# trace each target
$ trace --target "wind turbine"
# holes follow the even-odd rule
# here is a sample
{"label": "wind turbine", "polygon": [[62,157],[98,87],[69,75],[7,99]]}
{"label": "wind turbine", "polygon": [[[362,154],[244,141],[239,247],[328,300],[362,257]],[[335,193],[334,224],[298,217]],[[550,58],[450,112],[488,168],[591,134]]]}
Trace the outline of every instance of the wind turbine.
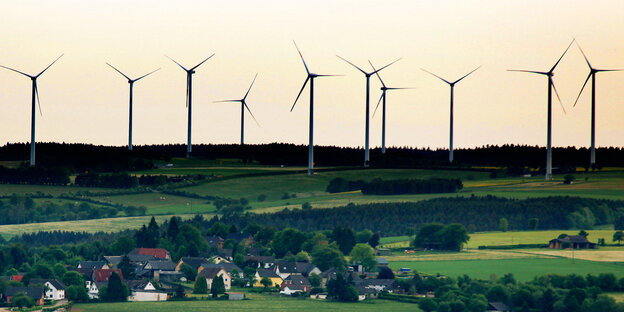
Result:
{"label": "wind turbine", "polygon": [[454,86],[459,82],[480,68],[482,66],[479,66],[467,74],[460,78],[452,82],[450,82],[433,73],[421,68],[424,71],[438,78],[446,83],[450,85],[450,130],[449,157],[449,161],[451,164],[454,160],[453,153],[453,134],[454,112]]}
{"label": "wind turbine", "polygon": [[31,145],[30,162],[30,166],[35,166],[35,127],[36,123],[35,104],[35,98],[37,100],[40,112],[40,115],[42,115],[39,97],[38,94],[37,78],[38,78],[55,63],[64,55],[62,54],[42,71],[38,74],[33,76],[17,70],[4,66],[0,65],[0,67],[19,73],[30,78],[32,82],[32,98],[31,121]]}
{"label": "wind turbine", "polygon": [[401,59],[400,58],[384,66],[377,70],[373,70],[373,72],[367,72],[345,59],[338,55],[336,56],[354,67],[365,75],[366,81],[366,93],[365,128],[365,148],[364,167],[369,167],[370,163],[369,139],[370,109],[370,76],[377,73],[387,67],[395,63]]}
{"label": "wind turbine", "polygon": [[592,101],[591,106],[591,136],[590,159],[590,167],[594,167],[596,162],[595,159],[595,107],[596,79],[595,75],[599,72],[622,71],[622,69],[599,69],[593,68],[577,41],[577,46],[578,46],[586,61],[590,70],[590,72],[584,84],[581,89],[577,98],[574,104],[574,108],[575,107],[586,85],[590,78],[592,79],[592,92],[591,97]]}
{"label": "wind turbine", "polygon": [[567,52],[574,41],[573,39],[564,52],[551,69],[547,72],[534,71],[526,70],[508,70],[510,71],[523,72],[544,75],[548,77],[548,84],[547,107],[547,158],[545,180],[550,182],[552,179],[552,149],[551,145],[552,129],[552,90],[554,90],[557,97],[562,108],[565,114],[565,108],[564,108],[553,81],[554,70]]}
{"label": "wind turbine", "polygon": [[132,150],[132,132],[133,110],[133,86],[135,82],[161,69],[159,68],[157,69],[136,79],[132,79],[127,76],[119,70],[107,62],[106,64],[112,68],[127,79],[129,84],[129,137],[128,150]]}
{"label": "wind turbine", "polygon": [[[382,154],[385,154],[386,149],[385,148],[385,139],[386,117],[386,92],[390,90],[394,90],[411,89],[409,88],[397,88],[387,87],[381,78],[377,71],[376,74],[382,85],[381,89],[382,93],[380,98],[374,111],[373,116],[374,117],[377,110],[382,100],[383,100],[382,111]],[[369,60],[369,62],[374,71],[375,69],[374,65]]]}
{"label": "wind turbine", "polygon": [[339,76],[337,75],[324,75],[312,73],[310,72],[304,59],[298,47],[294,41],[293,42],[302,60],[304,66],[307,73],[307,77],[290,110],[292,112],[308,81],[310,81],[310,90],[309,123],[309,137],[308,160],[308,169],[307,171],[308,175],[312,175],[314,163],[313,158],[313,129],[314,107],[314,78],[320,77]]}
{"label": "wind turbine", "polygon": [[241,145],[244,145],[244,123],[245,109],[248,109],[247,110],[251,116],[258,126],[259,126],[259,124],[252,113],[248,106],[246,102],[246,99],[256,79],[258,74],[256,74],[247,92],[243,98],[239,100],[231,100],[215,101],[215,103],[220,102],[240,102],[241,104]]}
{"label": "wind turbine", "polygon": [[189,69],[186,68],[176,61],[169,57],[165,55],[168,58],[182,68],[187,74],[187,84],[186,101],[186,105],[188,109],[188,126],[187,147],[187,152],[186,157],[189,158],[192,151],[191,135],[192,123],[192,76],[195,72],[196,67],[197,68],[209,59],[215,55],[214,53],[207,58],[195,66]]}

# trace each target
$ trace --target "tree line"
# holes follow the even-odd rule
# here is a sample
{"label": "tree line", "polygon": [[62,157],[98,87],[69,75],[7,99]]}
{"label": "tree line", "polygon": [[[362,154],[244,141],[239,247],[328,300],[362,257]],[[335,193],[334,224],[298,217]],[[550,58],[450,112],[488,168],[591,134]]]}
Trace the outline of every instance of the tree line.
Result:
{"label": "tree line", "polygon": [[491,196],[482,196],[438,198],[416,202],[375,203],[367,204],[351,204],[341,207],[326,209],[285,209],[279,212],[258,214],[253,213],[235,214],[222,217],[223,222],[243,227],[250,223],[274,226],[278,228],[290,227],[305,231],[327,230],[343,224],[357,230],[368,229],[386,236],[414,233],[414,228],[426,223],[440,223],[444,224],[457,223],[464,224],[469,231],[493,231],[499,229],[501,217],[507,219],[509,230],[546,229],[591,229],[594,225],[611,224],[620,220],[624,213],[624,201],[560,196],[541,198],[513,199]]}

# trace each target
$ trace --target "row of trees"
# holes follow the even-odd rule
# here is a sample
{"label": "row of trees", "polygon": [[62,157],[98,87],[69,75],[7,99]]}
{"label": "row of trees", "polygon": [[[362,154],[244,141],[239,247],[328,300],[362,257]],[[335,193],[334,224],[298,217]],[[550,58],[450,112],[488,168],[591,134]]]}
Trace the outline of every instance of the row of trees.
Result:
{"label": "row of trees", "polygon": [[50,168],[38,166],[39,167],[31,167],[24,164],[17,168],[8,168],[0,165],[0,184],[28,184],[51,185],[67,185],[70,181],[69,176],[70,172],[68,169],[60,167],[54,167]]}
{"label": "row of trees", "polygon": [[464,187],[460,179],[445,179],[435,178],[426,180],[414,179],[407,179],[389,180],[375,179],[362,185],[362,193],[366,195],[386,195],[409,194],[449,193],[456,193]]}
{"label": "row of trees", "polygon": [[506,218],[509,230],[544,229],[591,229],[594,225],[611,224],[620,220],[624,213],[624,201],[618,201],[572,197],[559,197],[512,199],[490,196],[472,197],[459,197],[439,198],[416,202],[363,204],[359,205],[350,204],[346,206],[328,209],[283,210],[279,212],[260,214],[236,214],[223,217],[222,222],[236,225],[241,228],[250,223],[274,226],[278,228],[291,227],[306,231],[328,230],[343,225],[358,230],[369,229],[387,236],[413,234],[415,229],[426,223],[441,223],[446,224],[463,223],[469,231],[490,231],[499,229],[500,218]]}

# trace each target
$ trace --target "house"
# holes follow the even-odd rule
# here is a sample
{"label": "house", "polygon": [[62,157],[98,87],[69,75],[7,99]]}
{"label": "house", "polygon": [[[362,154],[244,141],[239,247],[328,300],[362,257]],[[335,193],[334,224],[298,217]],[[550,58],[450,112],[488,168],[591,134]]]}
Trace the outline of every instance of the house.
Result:
{"label": "house", "polygon": [[311,290],[311,285],[307,278],[301,275],[290,275],[285,279],[281,286],[282,291],[285,287],[295,286],[299,286],[305,292],[309,293]]}
{"label": "house", "polygon": [[244,293],[233,292],[229,292],[227,293],[228,297],[228,300],[243,300],[244,298]]}
{"label": "house", "polygon": [[11,275],[9,279],[14,281],[21,282],[23,278],[24,274],[17,274],[15,275]]}
{"label": "house", "polygon": [[320,293],[316,294],[312,294],[310,295],[310,299],[322,300],[326,300],[328,296],[328,293]]}
{"label": "house", "polygon": [[99,297],[99,290],[103,287],[107,287],[108,283],[107,281],[103,282],[98,282],[86,281],[85,284],[89,298],[92,299],[98,299]]}
{"label": "house", "polygon": [[[338,273],[336,269],[332,267],[332,268],[329,269],[319,274],[321,276],[322,280],[321,285],[322,287],[326,287],[327,282],[331,279],[335,279]],[[343,274],[343,277],[346,279],[350,275],[353,282],[356,283],[361,279],[357,273],[355,272],[348,272]]]}
{"label": "house", "polygon": [[392,256],[392,250],[383,248],[379,248],[376,250],[376,254],[379,256]]}
{"label": "house", "polygon": [[117,268],[117,266],[122,260],[123,256],[104,256],[104,258],[106,262],[110,268]]}
{"label": "house", "polygon": [[224,241],[224,239],[218,236],[211,235],[213,236],[207,236],[206,239],[206,243],[207,241],[208,245],[213,246],[219,249],[221,249]]}
{"label": "house", "polygon": [[31,298],[35,301],[35,304],[40,306],[44,305],[44,288],[38,286],[20,287],[8,286],[5,291],[5,295],[7,303],[10,304],[13,297],[21,293],[23,293],[27,296]]}
{"label": "house", "polygon": [[228,263],[232,262],[231,257],[225,257],[220,255],[216,255],[211,257],[206,262],[218,264],[223,263]]}
{"label": "house", "polygon": [[165,301],[168,299],[167,292],[158,290],[155,287],[150,281],[142,280],[133,280],[126,283],[131,294],[128,298],[128,301]]}
{"label": "house", "polygon": [[585,236],[577,235],[568,235],[562,238],[558,238],[554,239],[549,242],[549,248],[554,249],[563,249],[567,248],[578,249],[594,249],[598,247],[596,243],[589,242]]}
{"label": "house", "polygon": [[489,302],[488,305],[487,309],[486,307],[486,312],[510,312],[511,310],[507,305],[501,302]]}
{"label": "house", "polygon": [[306,262],[294,262],[278,261],[274,267],[274,271],[281,277],[285,280],[288,276],[293,275],[302,275],[306,277],[312,273],[321,274],[322,272],[315,266],[310,263]]}
{"label": "house", "polygon": [[240,243],[250,246],[248,245],[253,245],[255,241],[254,240],[252,235],[248,233],[229,233],[226,239],[227,240],[233,240],[240,244]]}
{"label": "house", "polygon": [[153,274],[153,278],[155,281],[169,283],[177,283],[181,282],[183,283],[187,282],[187,280],[185,276],[181,272],[173,271],[155,271]]}
{"label": "house", "polygon": [[45,286],[45,290],[44,299],[47,300],[60,300],[65,299],[65,292],[66,286],[62,283],[56,279],[31,279],[29,282],[29,286],[40,285]]}
{"label": "house", "polygon": [[233,250],[231,249],[220,249],[218,252],[218,256],[219,256],[229,261],[233,261]]}
{"label": "house", "polygon": [[386,258],[382,257],[376,257],[376,259],[378,266],[386,266],[386,268],[389,264],[389,263]]}
{"label": "house", "polygon": [[198,274],[203,270],[207,268],[223,268],[229,274],[233,277],[237,277],[242,278],[244,277],[244,273],[242,269],[236,265],[237,264],[231,263],[222,262],[217,264],[211,263],[203,263],[198,269]]}
{"label": "house", "polygon": [[82,261],[78,263],[77,268],[80,269],[106,269],[110,268],[108,265],[106,261]]}
{"label": "house", "polygon": [[177,264],[175,268],[175,271],[180,271],[181,269],[182,264],[186,264],[190,266],[192,268],[197,271],[201,264],[205,263],[209,263],[209,259],[202,257],[181,257]]}
{"label": "house", "polygon": [[154,258],[163,259],[171,259],[169,252],[167,250],[160,248],[135,248],[135,249],[129,252],[128,255],[150,255],[156,257]]}
{"label": "house", "polygon": [[303,287],[295,285],[288,285],[290,286],[285,286],[280,290],[280,294],[287,295],[291,296],[292,294],[297,293],[305,293],[305,291],[303,288]]}
{"label": "house", "polygon": [[245,263],[249,266],[254,266],[254,267],[267,269],[273,267],[275,264],[275,258],[271,256],[259,256],[249,255],[244,257],[244,259]]}
{"label": "house", "polygon": [[152,255],[128,254],[127,256],[132,264],[138,264],[143,265],[147,263],[149,261],[159,259]]}
{"label": "house", "polygon": [[221,267],[216,268],[207,268],[203,269],[199,274],[198,272],[197,278],[201,278],[201,277],[205,278],[209,289],[211,289],[214,278],[220,276],[223,278],[226,291],[231,289],[231,277],[229,273],[225,269]]}
{"label": "house", "polygon": [[254,287],[264,287],[264,286],[261,282],[262,278],[266,277],[270,279],[272,283],[271,283],[270,287],[281,286],[283,282],[283,279],[272,270],[268,269],[258,269],[255,275],[255,282],[253,286]]}
{"label": "house", "polygon": [[388,292],[392,293],[398,285],[394,279],[362,279],[354,283],[359,295],[363,295],[368,298],[377,298],[380,292]]}
{"label": "house", "polygon": [[123,275],[121,270],[119,269],[97,269],[93,271],[93,275],[91,279],[92,281],[97,282],[103,282],[108,281],[113,272],[117,273],[121,279],[122,281],[123,279]]}

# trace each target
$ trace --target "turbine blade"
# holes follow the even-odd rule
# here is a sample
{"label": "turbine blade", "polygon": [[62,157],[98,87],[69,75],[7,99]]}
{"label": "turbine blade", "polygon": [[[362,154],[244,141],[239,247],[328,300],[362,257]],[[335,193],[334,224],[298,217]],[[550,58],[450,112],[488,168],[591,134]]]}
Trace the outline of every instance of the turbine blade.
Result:
{"label": "turbine blade", "polygon": [[166,55],[164,56],[168,58],[184,70],[188,72],[189,70],[187,69],[179,63],[173,59]]}
{"label": "turbine blade", "polygon": [[133,80],[131,79],[119,70],[112,65],[107,62],[105,63],[112,68],[123,76],[130,81]]}
{"label": "turbine blade", "polygon": [[243,98],[243,100],[246,99],[256,79],[258,74],[256,72],[256,74],[248,90]]}
{"label": "turbine blade", "polygon": [[590,72],[590,73],[584,83],[577,97],[573,106],[574,107],[575,107],[585,87],[587,83],[591,77],[593,73]]}
{"label": "turbine blade", "polygon": [[575,39],[573,39],[568,46],[564,52],[555,64],[551,69],[549,72],[552,73],[561,60],[567,52],[572,44],[575,42]]}
{"label": "turbine blade", "polygon": [[190,69],[192,71],[197,68],[204,63],[209,59],[213,57],[216,54],[214,53],[207,58],[195,66]]}
{"label": "turbine blade", "polygon": [[40,116],[42,116],[42,112],[41,108],[40,101],[38,93],[38,86],[36,81],[36,79],[34,83],[35,85],[35,92],[36,96],[39,109],[40,113]]}
{"label": "turbine blade", "polygon": [[605,72],[620,71],[624,71],[624,69],[594,69],[594,71],[599,72]]}
{"label": "turbine blade", "polygon": [[561,107],[565,115],[566,113],[567,115],[567,113],[560,98],[560,97],[554,84],[555,83],[551,81],[551,85],[559,101]]}
{"label": "turbine blade", "polygon": [[245,107],[251,116],[252,118],[259,127],[260,125],[256,119],[248,106],[244,100],[243,102],[242,102]]}
{"label": "turbine blade", "polygon": [[55,63],[65,54],[62,54],[56,59],[42,71],[37,75],[34,77],[38,77],[40,76],[46,71]]}
{"label": "turbine blade", "polygon": [[1,65],[0,66],[0,67],[16,72],[31,78],[34,76],[32,76],[17,70]]}
{"label": "turbine blade", "polygon": [[305,87],[307,83],[310,78],[309,75],[304,82],[304,83],[294,102],[291,108],[290,112],[292,112],[297,102]]}
{"label": "turbine blade", "polygon": [[420,69],[423,70],[423,71],[428,73],[436,77],[450,85],[451,83],[448,81],[433,73],[426,70],[422,68]]}
{"label": "turbine blade", "polygon": [[381,102],[385,95],[385,91],[382,91],[382,94],[378,101],[378,102],[376,106],[373,114],[371,118],[375,118],[374,117],[379,106]]}
{"label": "turbine blade", "polygon": [[581,47],[579,43],[577,41],[576,43],[577,47],[578,47],[582,54],[590,69],[593,69],[587,57]]}
{"label": "turbine blade", "polygon": [[338,55],[335,55],[339,58],[351,65],[357,69],[361,72],[365,74],[369,74],[354,64]]}
{"label": "turbine blade", "polygon": [[409,88],[403,87],[405,88],[395,88],[389,87],[391,88],[385,88],[388,90],[399,90],[412,89],[416,89],[414,88]]}
{"label": "turbine blade", "polygon": [[508,70],[506,71],[519,72],[531,73],[545,75],[549,75],[549,73],[547,72],[534,71],[526,70]]}
{"label": "turbine blade", "polygon": [[375,71],[375,73],[376,73],[386,68],[402,59],[403,58],[400,58],[386,65]]}
{"label": "turbine blade", "polygon": [[221,100],[219,101],[213,101],[213,103],[217,103],[232,102],[242,102],[242,100]]}
{"label": "turbine blade", "polygon": [[148,76],[149,75],[150,75],[155,72],[161,69],[162,68],[159,68],[151,72],[140,77],[135,79],[134,81],[137,81]]}
{"label": "turbine blade", "polygon": [[295,41],[293,39],[293,42],[302,60],[307,73],[310,74],[310,72],[304,59],[301,52],[298,47]]}
{"label": "turbine blade", "polygon": [[186,98],[186,106],[188,109],[189,105],[189,101],[190,87],[190,75],[187,74],[187,81]]}
{"label": "turbine blade", "polygon": [[371,65],[372,69],[373,67],[374,72],[380,81],[383,87],[385,88],[386,86],[385,84],[381,78],[378,72],[380,71],[376,70],[374,66],[370,60],[368,60],[370,65]]}
{"label": "turbine blade", "polygon": [[343,75],[332,75],[318,74],[320,75],[315,75],[315,77],[330,77],[345,76]]}
{"label": "turbine blade", "polygon": [[467,74],[454,82],[453,84],[455,84],[462,80],[480,68],[482,67],[480,66],[478,67]]}

